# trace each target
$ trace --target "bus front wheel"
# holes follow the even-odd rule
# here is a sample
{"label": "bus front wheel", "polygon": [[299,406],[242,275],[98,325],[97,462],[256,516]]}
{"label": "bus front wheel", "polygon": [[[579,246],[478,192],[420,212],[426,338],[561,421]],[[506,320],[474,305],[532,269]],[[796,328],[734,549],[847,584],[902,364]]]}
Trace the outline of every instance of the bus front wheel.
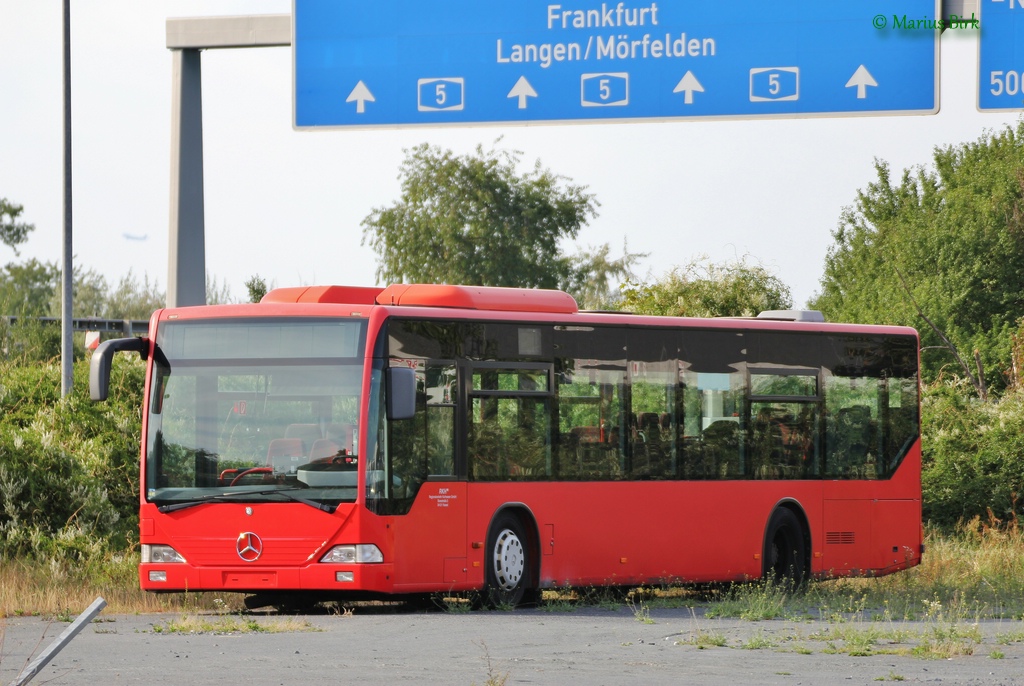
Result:
{"label": "bus front wheel", "polygon": [[771,516],[766,531],[763,561],[765,581],[780,584],[791,590],[803,585],[806,575],[806,549],[803,529],[796,515],[790,510],[781,506]]}
{"label": "bus front wheel", "polygon": [[488,539],[485,581],[485,594],[488,604],[494,607],[515,607],[524,601],[530,581],[530,565],[528,541],[521,521],[513,515],[506,513],[499,516],[492,526]]}

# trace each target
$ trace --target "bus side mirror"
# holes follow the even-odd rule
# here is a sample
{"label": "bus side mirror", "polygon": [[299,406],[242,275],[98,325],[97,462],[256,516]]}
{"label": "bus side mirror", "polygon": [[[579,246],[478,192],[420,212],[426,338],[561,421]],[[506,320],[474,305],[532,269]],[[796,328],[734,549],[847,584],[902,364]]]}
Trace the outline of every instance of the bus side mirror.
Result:
{"label": "bus side mirror", "polygon": [[133,337],[131,338],[113,339],[101,343],[93,353],[90,363],[90,396],[93,401],[102,401],[107,399],[111,367],[114,354],[121,351],[137,351],[142,359],[146,359],[149,347],[149,340],[141,337]]}
{"label": "bus side mirror", "polygon": [[414,417],[416,408],[416,378],[414,369],[403,367],[390,367],[386,371],[387,386],[386,390],[387,396],[386,408],[388,420],[399,420],[410,419]]}

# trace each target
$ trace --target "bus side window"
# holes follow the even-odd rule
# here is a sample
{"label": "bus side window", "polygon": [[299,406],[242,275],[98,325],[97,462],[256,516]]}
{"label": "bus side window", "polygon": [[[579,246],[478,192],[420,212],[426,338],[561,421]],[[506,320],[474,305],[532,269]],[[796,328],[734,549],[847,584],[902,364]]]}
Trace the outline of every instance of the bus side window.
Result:
{"label": "bus side window", "polygon": [[739,423],[728,419],[719,419],[708,425],[701,434],[700,443],[696,447],[691,478],[707,479],[738,475],[739,433]]}
{"label": "bus side window", "polygon": [[[630,374],[630,402],[631,406],[630,423],[636,417],[631,438],[630,463],[630,477],[636,479],[653,479],[676,478],[675,413],[677,404],[678,360],[651,360],[629,361],[628,366]],[[637,335],[638,347],[642,340]]]}
{"label": "bus side window", "polygon": [[456,389],[456,369],[453,363],[430,363],[426,366],[424,383],[425,395],[427,464],[429,476],[453,476],[455,472],[455,407],[457,398]]}
{"label": "bus side window", "polygon": [[757,479],[799,479],[817,475],[817,430],[818,404],[814,402],[754,401],[751,405],[751,432],[750,459],[751,477]]}
{"label": "bus side window", "polygon": [[883,453],[877,464],[879,477],[887,477],[892,474],[918,434],[918,403],[916,378],[894,378],[886,379],[886,390],[888,398],[886,410],[883,414],[887,421],[879,423],[884,429],[881,442]]}
{"label": "bus side window", "polygon": [[[540,403],[532,399],[514,398],[501,398],[491,399],[473,398],[471,404],[471,424],[469,436],[469,455],[473,478],[479,481],[502,480],[526,480],[543,479],[548,477],[549,448],[546,440],[546,402]],[[492,405],[497,408],[492,411],[487,406]]]}
{"label": "bus side window", "polygon": [[752,433],[752,439],[750,449],[750,463],[752,470],[751,477],[759,479],[774,479],[781,478],[783,466],[783,437],[780,423],[775,419],[772,406],[767,403],[751,403],[751,412],[753,416],[751,425]]}
{"label": "bus side window", "polygon": [[563,359],[557,376],[559,435],[558,478],[565,480],[609,480],[623,478],[623,434],[622,425],[625,421],[621,393],[625,379],[625,370],[621,361],[606,362],[587,359]]}
{"label": "bus side window", "polygon": [[742,474],[740,455],[740,411],[743,405],[744,379],[742,373],[709,373],[686,371],[683,376],[684,388],[684,429],[686,433],[684,478],[692,479],[739,478]]}
{"label": "bus side window", "polygon": [[551,478],[553,473],[550,434],[550,375],[548,369],[533,367],[516,368],[511,364],[506,369],[492,365],[473,368],[468,414],[467,456],[470,464],[470,477],[475,480],[538,480]]}
{"label": "bus side window", "polygon": [[417,376],[416,412],[413,418],[388,422],[390,434],[388,449],[393,479],[392,491],[395,503],[391,509],[394,514],[407,513],[422,483],[430,476],[454,476],[455,370],[454,364],[429,361],[400,359],[392,361],[392,365],[411,365]]}
{"label": "bus side window", "polygon": [[851,479],[876,478],[878,474],[876,462],[878,455],[878,413],[881,379],[866,377],[844,377],[832,376],[826,380],[826,396],[827,420],[825,477]]}

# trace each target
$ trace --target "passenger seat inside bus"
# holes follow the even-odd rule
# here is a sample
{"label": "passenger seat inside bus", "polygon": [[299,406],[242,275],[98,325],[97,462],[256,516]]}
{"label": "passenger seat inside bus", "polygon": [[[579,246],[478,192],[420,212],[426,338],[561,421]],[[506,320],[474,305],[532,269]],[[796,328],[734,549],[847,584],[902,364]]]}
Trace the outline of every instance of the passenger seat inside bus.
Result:
{"label": "passenger seat inside bus", "polygon": [[319,424],[314,423],[297,423],[288,425],[285,431],[285,437],[289,439],[298,439],[302,442],[303,452],[308,451],[316,440],[323,438]]}
{"label": "passenger seat inside bus", "polygon": [[721,419],[711,423],[701,434],[701,463],[697,468],[697,478],[723,478],[739,476],[739,423],[728,419]]}
{"label": "passenger seat inside bus", "polygon": [[314,442],[309,455],[309,462],[328,462],[334,465],[340,470],[355,469],[357,465],[357,457],[348,453],[347,449],[337,442],[331,439],[319,439]]}
{"label": "passenger seat inside bus", "polygon": [[351,424],[329,423],[323,425],[315,423],[294,423],[287,426],[285,433],[285,438],[296,438],[302,441],[304,452],[310,452],[316,442],[324,439],[333,441],[343,448],[351,450],[354,428]]}
{"label": "passenger seat inside bus", "polygon": [[302,440],[297,438],[279,438],[271,440],[268,447],[267,466],[272,467],[276,473],[295,473],[298,465],[305,461],[305,452]]}
{"label": "passenger seat inside bus", "polygon": [[333,458],[339,456],[342,447],[336,442],[330,439],[317,439],[313,444],[309,456],[310,462],[314,462],[320,460],[328,461]]}
{"label": "passenger seat inside bus", "polygon": [[334,423],[326,424],[324,438],[332,440],[340,444],[340,446],[347,449],[351,452],[353,451],[353,436],[355,427],[349,424]]}
{"label": "passenger seat inside bus", "polygon": [[870,408],[866,405],[852,405],[838,410],[833,428],[834,433],[832,447],[829,453],[828,473],[832,476],[844,476],[850,478],[872,478],[874,474],[873,455],[870,454],[873,443],[874,430]]}

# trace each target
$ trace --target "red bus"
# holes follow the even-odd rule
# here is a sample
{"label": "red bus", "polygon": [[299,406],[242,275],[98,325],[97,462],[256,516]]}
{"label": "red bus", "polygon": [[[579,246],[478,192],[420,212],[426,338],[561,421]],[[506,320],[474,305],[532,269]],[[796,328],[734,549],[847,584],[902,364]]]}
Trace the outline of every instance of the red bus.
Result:
{"label": "red bus", "polygon": [[305,592],[353,597],[480,590],[494,603],[517,604],[548,587],[721,582],[767,578],[799,583],[809,578],[886,574],[919,564],[922,553],[918,356],[918,335],[912,328],[824,323],[818,313],[780,311],[746,319],[690,319],[579,311],[571,296],[558,291],[436,285],[393,285],[386,288],[310,287],[274,289],[260,303],[165,309],[152,314],[148,337],[105,341],[93,355],[90,381],[94,400],[106,397],[112,356],[118,350],[139,351],[148,364],[142,429],[140,514],[141,588],[152,591],[239,591],[270,598]]}

